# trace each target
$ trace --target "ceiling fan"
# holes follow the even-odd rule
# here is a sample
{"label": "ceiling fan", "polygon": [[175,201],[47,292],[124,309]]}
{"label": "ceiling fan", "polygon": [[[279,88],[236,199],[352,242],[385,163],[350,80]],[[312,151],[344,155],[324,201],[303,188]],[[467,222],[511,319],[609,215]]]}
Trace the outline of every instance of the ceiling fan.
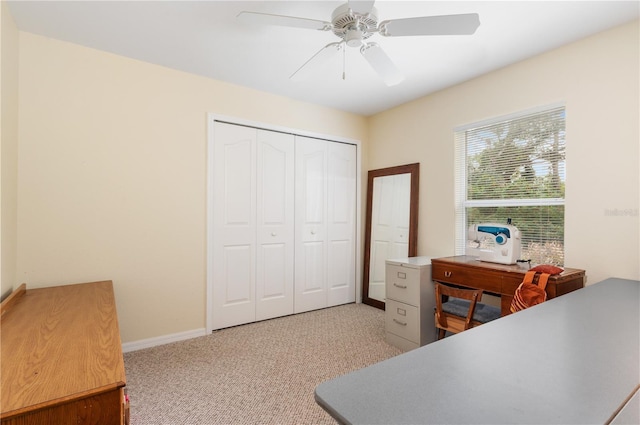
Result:
{"label": "ceiling fan", "polygon": [[378,12],[374,7],[375,0],[350,0],[333,11],[331,22],[306,18],[247,11],[240,12],[237,18],[248,23],[262,25],[274,25],[326,31],[332,31],[341,41],[330,43],[321,49],[289,77],[294,80],[302,80],[309,74],[310,70],[328,61],[331,57],[344,49],[345,45],[349,47],[360,48],[360,52],[374,70],[388,86],[396,85],[405,78],[385,52],[377,43],[367,40],[376,33],[386,37],[444,35],[472,35],[480,24],[479,17],[477,13],[418,17],[389,20],[378,22]]}

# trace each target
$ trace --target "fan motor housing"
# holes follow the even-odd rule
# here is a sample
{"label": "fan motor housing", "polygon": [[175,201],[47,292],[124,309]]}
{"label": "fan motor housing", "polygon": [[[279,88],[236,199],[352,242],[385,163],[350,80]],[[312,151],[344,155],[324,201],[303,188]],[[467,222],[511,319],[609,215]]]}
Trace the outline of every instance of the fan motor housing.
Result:
{"label": "fan motor housing", "polygon": [[377,10],[373,7],[369,14],[361,14],[353,12],[350,7],[346,4],[335,9],[332,15],[332,30],[335,35],[345,40],[349,46],[355,46],[362,43],[356,43],[356,39],[360,41],[371,37],[377,30]]}

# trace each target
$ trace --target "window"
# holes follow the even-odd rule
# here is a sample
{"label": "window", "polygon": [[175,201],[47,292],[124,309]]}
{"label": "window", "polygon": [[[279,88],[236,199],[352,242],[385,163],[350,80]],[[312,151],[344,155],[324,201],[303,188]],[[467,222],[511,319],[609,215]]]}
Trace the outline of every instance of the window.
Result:
{"label": "window", "polygon": [[509,218],[520,231],[522,236],[522,259],[531,260],[532,264],[564,265],[564,227],[565,169],[565,107],[561,106],[542,109],[465,126],[455,130],[456,206],[456,254],[464,254],[467,243],[467,230],[470,224],[487,223],[506,223]]}

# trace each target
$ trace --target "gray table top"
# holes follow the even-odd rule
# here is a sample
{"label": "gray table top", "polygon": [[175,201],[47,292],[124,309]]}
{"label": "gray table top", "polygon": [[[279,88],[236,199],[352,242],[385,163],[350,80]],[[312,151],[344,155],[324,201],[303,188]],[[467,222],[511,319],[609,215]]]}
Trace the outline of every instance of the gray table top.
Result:
{"label": "gray table top", "polygon": [[640,383],[640,281],[612,278],[550,300],[537,306],[455,335],[321,384],[315,389],[316,402],[341,423],[372,424],[578,424],[607,423]]}

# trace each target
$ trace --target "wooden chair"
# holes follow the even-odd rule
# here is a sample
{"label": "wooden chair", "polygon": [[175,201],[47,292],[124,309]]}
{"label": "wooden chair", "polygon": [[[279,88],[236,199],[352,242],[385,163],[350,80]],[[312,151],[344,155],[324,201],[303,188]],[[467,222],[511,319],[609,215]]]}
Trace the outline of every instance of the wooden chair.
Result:
{"label": "wooden chair", "polygon": [[[501,313],[499,308],[485,304],[480,303],[483,292],[481,289],[465,289],[455,288],[437,283],[435,283],[436,306],[435,317],[435,323],[438,330],[438,339],[443,339],[447,331],[455,334],[499,318]],[[443,296],[447,296],[448,300],[443,303]]]}

